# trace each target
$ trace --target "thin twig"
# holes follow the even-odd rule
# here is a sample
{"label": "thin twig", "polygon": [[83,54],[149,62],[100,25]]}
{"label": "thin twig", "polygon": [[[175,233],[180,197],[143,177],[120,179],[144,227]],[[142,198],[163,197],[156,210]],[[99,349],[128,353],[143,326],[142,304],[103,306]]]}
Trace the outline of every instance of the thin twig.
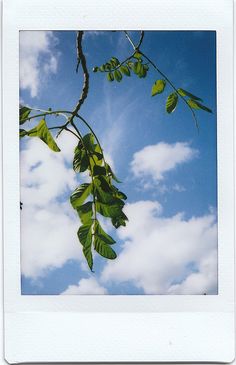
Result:
{"label": "thin twig", "polygon": [[[71,111],[59,110],[57,111],[43,111],[42,113],[35,115],[31,116],[21,120],[21,123],[28,121],[30,121],[32,119],[43,116],[50,115],[59,115],[57,116],[61,115],[65,117],[66,119],[69,117],[64,114],[64,113],[71,114],[73,113]],[[30,108],[33,110],[40,110],[38,109],[34,109]],[[40,111],[42,111],[41,109]]]}
{"label": "thin twig", "polygon": [[129,35],[127,31],[124,31],[124,32],[126,36],[126,37],[131,44],[134,50],[136,50],[136,47]]}
{"label": "thin twig", "polygon": [[136,47],[136,48],[138,51],[143,41],[144,35],[144,31],[141,31],[140,36],[139,42],[138,43]]}
{"label": "thin twig", "polygon": [[[80,140],[79,136],[70,129],[67,127],[66,128],[64,124],[63,126],[56,126],[48,128],[49,130],[60,129],[62,128],[67,131],[74,135],[74,136]],[[56,139],[58,136],[57,134]]]}

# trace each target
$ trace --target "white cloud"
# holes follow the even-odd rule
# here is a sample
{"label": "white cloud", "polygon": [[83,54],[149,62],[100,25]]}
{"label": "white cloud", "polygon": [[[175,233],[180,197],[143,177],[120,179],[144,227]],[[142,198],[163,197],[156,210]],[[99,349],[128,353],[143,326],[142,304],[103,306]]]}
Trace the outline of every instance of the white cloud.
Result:
{"label": "white cloud", "polygon": [[25,205],[27,204],[31,205],[34,204],[42,206],[48,204],[62,194],[74,188],[76,183],[75,174],[71,168],[67,168],[66,162],[72,162],[73,156],[73,151],[76,141],[74,137],[64,133],[57,140],[57,144],[61,147],[61,152],[56,153],[50,150],[47,145],[37,138],[32,138],[27,142],[26,147],[21,153],[21,195]]}
{"label": "white cloud", "polygon": [[77,185],[76,176],[72,169],[67,167],[67,161],[71,163],[75,142],[73,137],[65,134],[60,135],[57,141],[58,145],[62,148],[61,152],[56,153],[50,150],[46,144],[36,138],[32,138],[27,141],[25,148],[21,153],[21,200],[23,203],[23,208],[21,212],[21,266],[22,274],[28,277],[35,278],[45,275],[49,269],[63,266],[70,259],[82,260],[82,251],[77,236],[77,232],[79,225],[79,220],[68,201],[70,193]]}
{"label": "white cloud", "polygon": [[103,294],[107,294],[107,289],[101,286],[100,286],[96,279],[91,277],[91,278],[86,279],[84,278],[79,281],[78,285],[69,285],[67,289],[63,292],[62,291],[61,295],[72,295],[89,294],[96,295]]}
{"label": "white cloud", "polygon": [[40,88],[40,84],[45,81],[46,77],[50,74],[55,74],[57,70],[58,62],[58,57],[59,53],[55,51],[55,44],[57,43],[57,39],[51,31],[21,31],[20,34],[20,88],[23,90],[29,90],[32,97],[36,97],[38,94]]}
{"label": "white cloud", "polygon": [[170,144],[163,142],[161,142],[155,145],[150,145],[145,147],[141,150],[135,153],[132,160],[131,165],[131,169],[135,177],[143,178],[150,177],[157,182],[164,179],[164,175],[168,172],[176,168],[180,164],[188,162],[194,158],[198,155],[198,151],[190,147],[189,143],[183,142],[178,142],[174,144]]}
{"label": "white cloud", "polygon": [[217,290],[217,259],[216,255],[217,245],[217,228],[215,220],[215,215],[211,213],[201,217],[193,217],[190,219],[185,219],[183,214],[180,213],[174,216],[168,218],[163,216],[162,209],[158,202],[148,201],[140,201],[135,203],[126,205],[125,212],[129,218],[128,227],[123,227],[118,230],[119,238],[125,241],[123,245],[122,250],[114,262],[108,262],[103,270],[102,277],[103,282],[111,282],[120,283],[130,281],[137,287],[143,289],[144,293],[149,294],[205,294],[216,294]]}

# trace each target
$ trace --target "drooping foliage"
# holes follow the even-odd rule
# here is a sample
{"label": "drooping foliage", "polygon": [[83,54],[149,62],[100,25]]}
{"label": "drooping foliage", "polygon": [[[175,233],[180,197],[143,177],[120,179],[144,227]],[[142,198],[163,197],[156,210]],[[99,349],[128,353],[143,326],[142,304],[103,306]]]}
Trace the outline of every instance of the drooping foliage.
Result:
{"label": "drooping foliage", "polygon": [[[84,77],[84,83],[81,95],[73,111],[47,109],[49,110],[34,109],[27,106],[20,106],[19,114],[20,138],[29,137],[35,137],[41,139],[53,152],[61,152],[51,131],[58,130],[56,137],[63,132],[71,133],[77,137],[78,142],[74,150],[74,157],[72,163],[73,168],[76,174],[86,173],[89,178],[88,182],[79,185],[72,193],[70,197],[71,205],[77,213],[80,224],[77,235],[82,247],[84,256],[91,271],[93,270],[93,253],[94,249],[103,258],[114,260],[117,256],[113,248],[115,240],[103,230],[100,217],[107,218],[116,229],[127,224],[128,219],[123,210],[127,196],[115,185],[120,182],[105,159],[104,153],[98,138],[88,122],[80,114],[81,107],[88,95],[89,87],[89,74],[84,53],[82,47],[83,31],[78,31],[77,36],[77,71],[81,64]],[[93,72],[105,73],[109,82],[120,82],[127,77],[135,76],[142,79],[150,75],[154,80],[151,91],[151,96],[155,97],[166,92],[168,86],[172,91],[166,96],[165,108],[167,113],[172,114],[176,109],[178,104],[181,100],[191,112],[197,128],[198,124],[195,111],[201,110],[206,112],[213,113],[210,109],[202,104],[202,99],[181,88],[177,88],[147,55],[142,52],[141,48],[145,32],[140,32],[140,40],[136,46],[127,31],[123,31],[132,48],[133,52],[125,60],[121,61],[116,57],[112,57],[101,66],[94,66]],[[48,127],[46,120],[47,114],[66,118],[65,124]],[[37,120],[37,124],[32,129],[28,130],[21,128],[24,122]],[[82,122],[88,129],[88,134],[82,135],[76,121]],[[160,74],[161,78],[156,79],[152,72]],[[20,207],[24,206],[21,201]]]}

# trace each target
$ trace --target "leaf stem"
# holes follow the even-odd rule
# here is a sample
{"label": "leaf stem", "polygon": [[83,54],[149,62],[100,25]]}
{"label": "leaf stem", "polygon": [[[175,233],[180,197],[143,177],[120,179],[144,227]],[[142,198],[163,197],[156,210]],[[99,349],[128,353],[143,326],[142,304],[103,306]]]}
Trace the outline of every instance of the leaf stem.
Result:
{"label": "leaf stem", "polygon": [[94,217],[94,220],[98,219],[97,218],[96,204],[95,193],[95,188],[93,172],[89,157],[87,150],[84,144],[82,135],[81,135],[79,130],[75,124],[74,121],[71,121],[71,125],[73,126],[81,140],[82,145],[83,144],[85,151],[86,154],[88,159],[91,173],[92,184],[93,196]]}
{"label": "leaf stem", "polygon": [[53,111],[45,111],[47,110],[43,111],[44,110],[29,108],[36,111],[42,111],[42,113],[35,115],[31,116],[21,120],[21,122],[26,122],[27,120],[30,121],[32,119],[43,116],[50,115],[61,115],[65,117],[66,119],[69,117],[64,114],[64,113],[71,114],[73,113],[70,111],[61,110]]}

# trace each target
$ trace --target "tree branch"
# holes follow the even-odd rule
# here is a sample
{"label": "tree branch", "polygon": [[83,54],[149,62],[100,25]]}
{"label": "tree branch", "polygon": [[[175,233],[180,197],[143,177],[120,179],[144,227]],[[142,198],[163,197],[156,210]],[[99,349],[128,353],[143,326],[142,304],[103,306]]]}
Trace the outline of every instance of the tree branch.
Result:
{"label": "tree branch", "polygon": [[86,59],[82,48],[82,40],[84,32],[83,31],[79,31],[78,30],[76,39],[77,59],[77,67],[76,71],[78,70],[79,64],[81,64],[84,76],[84,81],[82,91],[79,99],[73,111],[72,110],[72,114],[69,118],[68,121],[65,125],[65,127],[60,130],[58,134],[58,135],[71,123],[72,123],[74,118],[77,114],[88,95],[89,85],[89,73],[87,67]]}

